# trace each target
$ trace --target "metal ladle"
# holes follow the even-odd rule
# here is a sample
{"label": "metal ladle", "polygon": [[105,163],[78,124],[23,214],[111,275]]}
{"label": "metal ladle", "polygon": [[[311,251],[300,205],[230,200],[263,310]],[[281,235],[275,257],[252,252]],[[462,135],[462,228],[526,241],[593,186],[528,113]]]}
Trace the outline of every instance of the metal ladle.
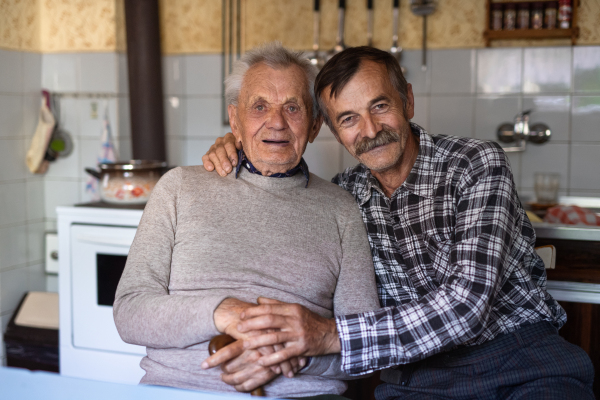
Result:
{"label": "metal ladle", "polygon": [[[399,64],[401,59],[402,47],[398,43],[399,39],[398,32],[399,10],[400,3],[399,0],[394,0],[393,5],[393,25],[392,46],[389,52],[398,60]],[[400,66],[402,73],[406,75],[406,70],[404,67]]]}
{"label": "metal ladle", "polygon": [[415,15],[423,17],[423,29],[422,58],[422,70],[425,71],[427,70],[426,58],[427,42],[427,16],[431,14],[435,11],[435,0],[411,0],[411,10]]}
{"label": "metal ladle", "polygon": [[332,50],[331,49],[328,55],[328,59],[332,58],[335,55],[347,48],[344,42],[344,32],[345,10],[345,0],[339,0],[338,9],[338,34],[336,38],[336,44]]}
{"label": "metal ladle", "polygon": [[313,35],[314,39],[313,46],[313,53],[309,60],[314,65],[320,70],[323,66],[325,62],[319,51],[319,45],[320,23],[320,0],[314,0],[313,25]]}

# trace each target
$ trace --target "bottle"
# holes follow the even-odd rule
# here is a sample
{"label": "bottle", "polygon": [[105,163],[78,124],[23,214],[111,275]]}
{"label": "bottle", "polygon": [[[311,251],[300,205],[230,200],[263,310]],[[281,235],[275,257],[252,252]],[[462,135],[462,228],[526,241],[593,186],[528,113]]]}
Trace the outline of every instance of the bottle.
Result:
{"label": "bottle", "polygon": [[571,22],[571,12],[572,14],[571,0],[559,0],[558,16],[559,26],[562,29],[566,29],[570,28]]}
{"label": "bottle", "polygon": [[503,22],[503,5],[500,3],[492,3],[491,29],[492,30],[497,31],[502,30]]}
{"label": "bottle", "polygon": [[545,19],[544,24],[546,29],[556,29],[558,3],[555,1],[550,1],[546,3],[545,14]]}
{"label": "bottle", "polygon": [[543,27],[544,13],[543,2],[534,2],[533,5],[532,9],[531,22],[531,29],[542,29]]}
{"label": "bottle", "polygon": [[516,8],[514,3],[508,3],[505,5],[504,18],[504,30],[513,30],[515,29],[516,19]]}
{"label": "bottle", "polygon": [[523,3],[519,3],[518,9],[517,24],[518,29],[529,29],[530,15],[530,4],[527,2],[521,2]]}

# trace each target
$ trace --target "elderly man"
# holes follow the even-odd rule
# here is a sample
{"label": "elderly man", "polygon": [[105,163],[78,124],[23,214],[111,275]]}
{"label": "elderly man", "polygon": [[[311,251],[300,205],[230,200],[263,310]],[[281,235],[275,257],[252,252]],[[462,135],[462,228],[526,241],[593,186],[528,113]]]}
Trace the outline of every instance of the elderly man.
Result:
{"label": "elderly man", "polygon": [[[563,340],[556,332],[566,321],[565,312],[545,289],[546,277],[543,263],[534,251],[535,233],[521,206],[505,154],[497,144],[453,136],[432,136],[410,121],[415,111],[411,85],[406,83],[396,59],[385,52],[365,47],[347,49],[329,60],[315,81],[315,93],[328,126],[341,144],[361,163],[336,176],[333,181],[351,193],[360,207],[367,229],[383,308],[375,311],[337,317],[324,326],[322,319],[302,307],[264,299],[261,306],[244,310],[240,332],[271,328],[279,331],[244,340],[244,348],[285,342],[285,349],[258,360],[261,365],[269,365],[292,356],[342,353],[342,369],[352,375],[385,369],[380,376],[385,383],[376,390],[376,399],[568,399],[592,399],[593,367],[585,352]],[[234,143],[228,136],[226,149],[205,156],[207,168],[226,166]],[[232,347],[208,359],[205,365],[215,365],[238,354]]]}
{"label": "elderly man", "polygon": [[[351,196],[342,189],[311,174],[302,158],[306,145],[317,137],[322,122],[310,91],[316,72],[308,61],[276,44],[270,44],[247,53],[236,65],[233,75],[226,81],[226,96],[233,135],[244,144],[235,174],[225,179],[207,172],[200,166],[177,168],[166,174],[156,186],[146,207],[117,290],[114,306],[115,323],[124,342],[147,346],[147,355],[140,364],[146,372],[141,383],[211,391],[235,391],[235,387],[222,383],[218,369],[204,370],[199,366],[207,354],[208,340],[222,332],[242,337],[236,330],[238,315],[262,294],[285,302],[300,304],[326,320],[338,315],[366,312],[379,308],[372,262],[365,230],[357,207]],[[352,379],[341,371],[339,356],[314,357],[292,380],[293,371],[277,376],[278,368],[265,368],[254,363],[261,355],[249,349],[233,365],[241,365],[262,383],[271,382],[265,386],[266,395],[276,397],[304,397],[322,394],[340,395],[347,388],[342,379]],[[269,348],[263,348],[260,354],[267,354]]]}

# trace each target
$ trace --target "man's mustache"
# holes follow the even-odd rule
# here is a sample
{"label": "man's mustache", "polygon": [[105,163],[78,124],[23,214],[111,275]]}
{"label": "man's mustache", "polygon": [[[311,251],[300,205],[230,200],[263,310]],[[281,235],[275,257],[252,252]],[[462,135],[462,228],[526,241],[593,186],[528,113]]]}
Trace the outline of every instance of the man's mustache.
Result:
{"label": "man's mustache", "polygon": [[401,141],[401,136],[396,132],[391,130],[383,129],[377,133],[376,137],[371,139],[366,137],[361,140],[356,144],[355,151],[356,157],[375,148],[387,144]]}

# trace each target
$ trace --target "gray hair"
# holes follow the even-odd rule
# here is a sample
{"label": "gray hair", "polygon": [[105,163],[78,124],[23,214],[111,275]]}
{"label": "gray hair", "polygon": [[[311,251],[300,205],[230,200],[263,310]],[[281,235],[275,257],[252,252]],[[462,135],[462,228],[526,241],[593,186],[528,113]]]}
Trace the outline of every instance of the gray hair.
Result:
{"label": "gray hair", "polygon": [[225,80],[225,97],[227,105],[238,106],[238,98],[242,87],[244,76],[250,68],[262,62],[273,69],[286,68],[295,65],[301,68],[307,78],[308,88],[312,102],[312,119],[316,119],[319,114],[318,104],[315,97],[314,90],[314,83],[318,72],[315,66],[311,64],[307,56],[302,52],[298,52],[287,49],[279,42],[270,42],[262,45],[247,52],[238,60],[234,64],[232,73]]}

